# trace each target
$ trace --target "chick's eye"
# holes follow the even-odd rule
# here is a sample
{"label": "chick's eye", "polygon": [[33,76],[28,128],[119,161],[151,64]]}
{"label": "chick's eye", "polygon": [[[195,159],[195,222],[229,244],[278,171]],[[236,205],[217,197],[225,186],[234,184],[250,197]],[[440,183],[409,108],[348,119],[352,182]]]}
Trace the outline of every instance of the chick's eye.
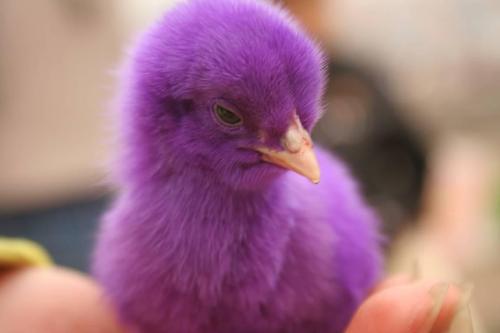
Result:
{"label": "chick's eye", "polygon": [[222,124],[229,126],[237,126],[241,124],[242,120],[238,115],[231,111],[217,104],[214,107],[214,111],[217,118]]}

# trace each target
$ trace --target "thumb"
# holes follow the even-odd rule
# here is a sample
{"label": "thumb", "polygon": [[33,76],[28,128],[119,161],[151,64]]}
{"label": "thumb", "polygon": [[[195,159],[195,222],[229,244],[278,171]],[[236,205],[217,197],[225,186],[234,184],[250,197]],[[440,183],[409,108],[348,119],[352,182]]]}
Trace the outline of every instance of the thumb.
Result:
{"label": "thumb", "polygon": [[444,283],[435,283],[427,281],[408,284],[385,288],[371,296],[364,302],[355,314],[345,333],[364,333],[368,332],[379,333],[445,333],[449,328],[460,301],[460,294],[457,288]]}

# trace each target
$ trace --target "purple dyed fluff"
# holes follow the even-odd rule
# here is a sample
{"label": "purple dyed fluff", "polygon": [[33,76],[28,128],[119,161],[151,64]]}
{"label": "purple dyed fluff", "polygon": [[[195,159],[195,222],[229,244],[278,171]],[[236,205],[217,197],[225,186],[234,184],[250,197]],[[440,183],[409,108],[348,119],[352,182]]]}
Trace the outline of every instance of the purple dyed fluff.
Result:
{"label": "purple dyed fluff", "polygon": [[[135,332],[150,333],[331,333],[342,332],[356,308],[379,277],[382,267],[376,218],[360,197],[357,187],[343,164],[320,148],[316,149],[322,173],[321,184],[314,185],[299,175],[260,161],[259,153],[247,148],[257,144],[262,133],[266,133],[269,146],[276,149],[296,110],[305,128],[310,131],[319,117],[324,79],[321,53],[315,45],[283,11],[262,2],[239,0],[194,1],[179,4],[146,32],[139,41],[124,71],[118,114],[122,147],[114,172],[119,192],[117,199],[104,218],[95,253],[94,272],[125,323]],[[237,129],[227,128],[214,121],[212,107],[215,100],[229,103],[244,118],[244,126]]]}

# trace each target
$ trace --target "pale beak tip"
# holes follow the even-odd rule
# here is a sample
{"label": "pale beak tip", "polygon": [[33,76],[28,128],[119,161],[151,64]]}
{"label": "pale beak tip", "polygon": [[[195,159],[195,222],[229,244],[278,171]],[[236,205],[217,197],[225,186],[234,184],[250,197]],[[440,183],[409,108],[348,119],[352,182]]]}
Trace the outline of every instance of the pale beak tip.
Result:
{"label": "pale beak tip", "polygon": [[305,177],[309,179],[312,183],[316,185],[320,183],[320,176],[319,172],[317,173],[312,175],[310,174],[308,175],[304,174]]}

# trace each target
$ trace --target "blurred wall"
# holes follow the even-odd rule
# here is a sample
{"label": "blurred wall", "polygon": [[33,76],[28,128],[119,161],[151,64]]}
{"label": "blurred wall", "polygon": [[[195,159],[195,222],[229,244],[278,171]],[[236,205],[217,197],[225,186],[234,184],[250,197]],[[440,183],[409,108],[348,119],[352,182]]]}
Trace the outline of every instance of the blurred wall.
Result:
{"label": "blurred wall", "polygon": [[102,191],[101,187],[106,163],[106,148],[109,137],[107,111],[114,92],[114,72],[119,65],[127,44],[135,32],[162,12],[172,1],[115,0],[111,1],[90,0],[26,1],[2,0],[0,7],[0,211],[34,208]]}

